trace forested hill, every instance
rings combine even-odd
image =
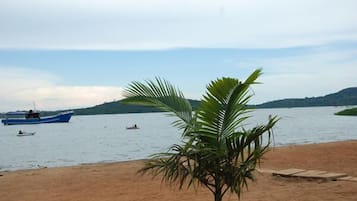
[[[261,108],[278,108],[301,107],[326,106],[338,106],[353,105],[357,105],[357,87],[352,88],[347,88],[335,93],[324,96],[317,97],[289,99],[285,99],[268,102],[262,104],[256,105],[251,105],[248,107]],[[85,115],[108,114],[136,113],[157,112],[161,111],[152,107],[132,105],[124,105],[120,103],[120,101],[111,102],[102,104],[91,107],[78,109],[73,110],[75,115]],[[196,100],[189,100],[194,110],[199,105],[200,101]],[[55,114],[61,111],[54,111],[48,112],[44,111],[40,113],[44,116],[49,115]],[[4,114],[0,114],[0,117],[3,118]]]
[[[340,91],[336,93],[330,94],[325,96],[315,97],[302,98],[288,99],[277,100],[264,103],[259,105],[255,105],[256,108],[277,108],[302,107],[325,106],[338,106],[353,105],[357,105],[357,87],[352,87],[354,88],[347,88]]]
[[[325,106],[336,106],[353,105],[357,105],[357,87],[352,88],[347,88],[335,93],[324,96],[307,98],[293,99],[285,99],[268,102],[262,104],[256,105],[252,105],[249,107],[262,108],[272,108],[295,107],[302,107]],[[112,102],[106,103],[92,107],[80,109],[75,109],[74,111],[76,115],[106,114],[134,113],[157,112],[161,111],[152,107],[132,105],[123,105],[118,101]],[[195,108],[199,105],[200,101],[196,100],[189,100],[193,108]]]
[[[75,109],[73,110],[75,115],[83,115],[104,114],[113,114],[132,113],[138,113],[157,112],[161,112],[161,110],[157,109],[157,108],[145,106],[131,105],[121,104],[121,102],[119,101],[116,101],[112,102],[106,103],[99,105],[98,105],[91,107],[79,109]],[[196,100],[189,100],[189,101],[194,109],[195,108],[199,105],[200,102]]]

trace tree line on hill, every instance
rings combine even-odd
[[[352,87],[354,88],[347,88],[335,93],[324,96],[306,98],[302,98],[286,99],[272,101],[257,105],[254,106],[257,108],[282,108],[299,107],[303,107],[326,106],[338,106],[357,105],[357,87]]]
[[[357,87],[352,88],[347,88],[335,93],[324,96],[307,98],[293,99],[285,99],[267,102],[262,104],[253,105],[249,105],[249,107],[254,108],[279,108],[302,107],[327,106],[336,106],[357,105]],[[74,111],[76,115],[106,114],[136,113],[157,112],[161,112],[161,110],[151,107],[145,106],[127,105],[123,105],[119,100],[114,102],[106,103],[92,107],[79,109],[75,109]],[[194,109],[198,107],[201,101],[189,99],[189,101]]]
[[[335,93],[324,96],[305,98],[298,98],[277,100],[255,105],[249,105],[249,107],[254,108],[282,108],[303,107],[326,106],[338,106],[357,105],[357,86],[352,88],[347,88]],[[128,105],[121,104],[121,101],[114,101],[86,108],[73,109],[75,115],[85,115],[108,114],[114,114],[137,113],[160,112],[162,111],[158,109],[151,107],[146,106]],[[198,107],[201,101],[189,99],[189,101],[194,109]],[[52,115],[61,111],[44,111],[40,113],[44,116],[47,115]]]

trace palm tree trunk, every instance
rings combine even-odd
[[[219,179],[216,176],[215,181],[215,188],[214,197],[215,197],[214,201],[222,201],[222,196],[223,198],[222,191],[222,187],[220,183],[221,183]]]
[[[215,193],[214,194],[215,198],[214,201],[222,201],[221,189],[217,189]]]

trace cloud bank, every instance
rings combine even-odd
[[[322,48],[320,49],[314,49],[311,53],[293,55],[291,56],[263,59],[255,62],[258,66],[264,66],[265,73],[261,78],[262,85],[257,85],[253,88],[258,97],[253,97],[254,103],[261,103],[274,100],[288,98],[301,98],[317,96],[323,96],[332,93],[334,93],[345,88],[357,86],[357,79],[354,78],[357,73],[357,61],[356,57],[357,53],[357,49],[328,49]]]
[[[5,112],[11,108],[14,110],[25,109],[25,110],[33,108],[35,103],[36,108],[40,110],[54,110],[74,108],[93,106],[104,102],[122,98],[122,88],[113,86],[65,86],[56,84],[55,80],[59,80],[59,78],[52,74],[36,70],[23,68],[10,68],[0,67],[1,74],[0,85],[5,87],[0,87],[0,112]]]

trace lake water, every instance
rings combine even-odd
[[[93,116],[73,116],[69,123],[9,126],[0,126],[0,171],[46,167],[66,166],[89,163],[123,161],[147,158],[151,154],[166,151],[171,144],[180,143],[180,131],[170,125],[174,119],[163,113],[149,113],[144,114],[97,115]],[[258,109],[251,113],[252,117],[245,123],[248,128],[267,121],[269,115],[277,115],[282,118],[274,128],[274,146],[280,146],[294,144],[304,144],[357,139],[357,117],[341,116],[333,115],[345,107],[315,107],[311,108]],[[37,133],[33,136],[19,137],[15,136],[19,130]],[[136,124],[141,128],[136,130],[127,130],[126,127]]]

